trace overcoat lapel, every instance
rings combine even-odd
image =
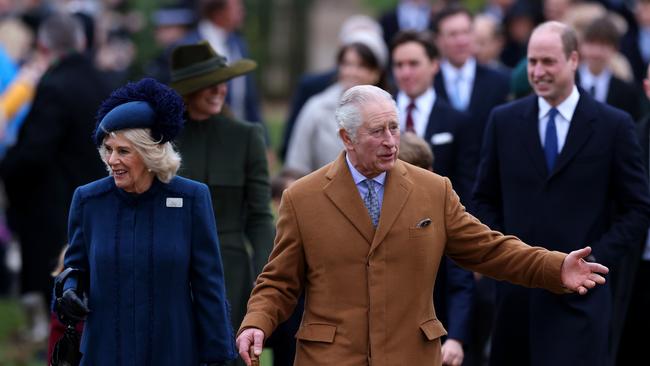
[[[374,250],[378,247],[391,229],[397,217],[400,215],[411,192],[413,183],[408,178],[404,163],[398,160],[393,168],[388,173],[386,179],[386,184],[384,190],[382,207],[378,226],[370,249],[369,256],[373,254]]]
[[[375,235],[375,230],[372,225],[369,214],[363,202],[347,165],[344,151],[331,166],[325,177],[330,180],[323,188],[325,194],[341,212],[363,236],[370,245]]]
[[[537,97],[529,97],[529,102],[526,108],[520,116],[519,115],[520,121],[517,125],[521,128],[521,133],[518,135],[522,137],[521,141],[529,155],[532,161],[532,164],[543,180],[548,176],[548,171],[539,135],[538,122],[538,116]]]

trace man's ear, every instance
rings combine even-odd
[[[352,140],[348,133],[345,129],[341,128],[340,128],[338,132],[339,132],[339,135],[344,144],[346,150],[351,150],[353,145]]]

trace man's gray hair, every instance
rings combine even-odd
[[[352,140],[355,141],[358,129],[363,123],[361,108],[369,103],[376,103],[384,101],[389,101],[397,113],[397,107],[395,102],[391,95],[383,89],[370,85],[359,85],[348,89],[342,96],[338,104],[335,114],[335,118],[338,124],[340,130],[345,130]]]
[[[38,42],[44,47],[57,54],[64,54],[74,50],[78,52],[84,51],[86,40],[83,26],[80,20],[71,14],[56,13],[47,17],[38,30]]]

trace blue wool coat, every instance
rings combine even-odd
[[[201,363],[226,361],[236,357],[223,278],[223,271],[211,201],[208,189],[204,184],[176,176],[167,185],[155,179],[150,189],[142,194],[134,195],[117,188],[111,176],[78,188],[74,195],[70,212],[69,227],[70,245],[65,257],[65,267],[74,267],[86,270],[89,276],[89,305],[91,312],[88,316],[82,337],[81,350],[84,355],[81,364],[97,366],[106,365],[197,365]],[[76,285],[74,281],[67,281],[65,289]]]

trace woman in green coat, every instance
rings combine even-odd
[[[235,120],[224,106],[227,89],[227,81],[234,77],[242,75],[254,69],[256,65],[253,61],[242,59],[228,66],[224,57],[218,55],[206,41],[195,44],[178,46],[171,55],[172,78],[171,87],[184,97],[187,114],[187,121],[176,143],[184,162],[179,175],[208,184],[210,191],[220,240],[227,294],[232,308],[231,314],[233,326],[238,328],[246,312],[246,306],[254,281],[265,265],[273,245],[274,229],[270,203],[270,184],[263,129],[263,125]]]

